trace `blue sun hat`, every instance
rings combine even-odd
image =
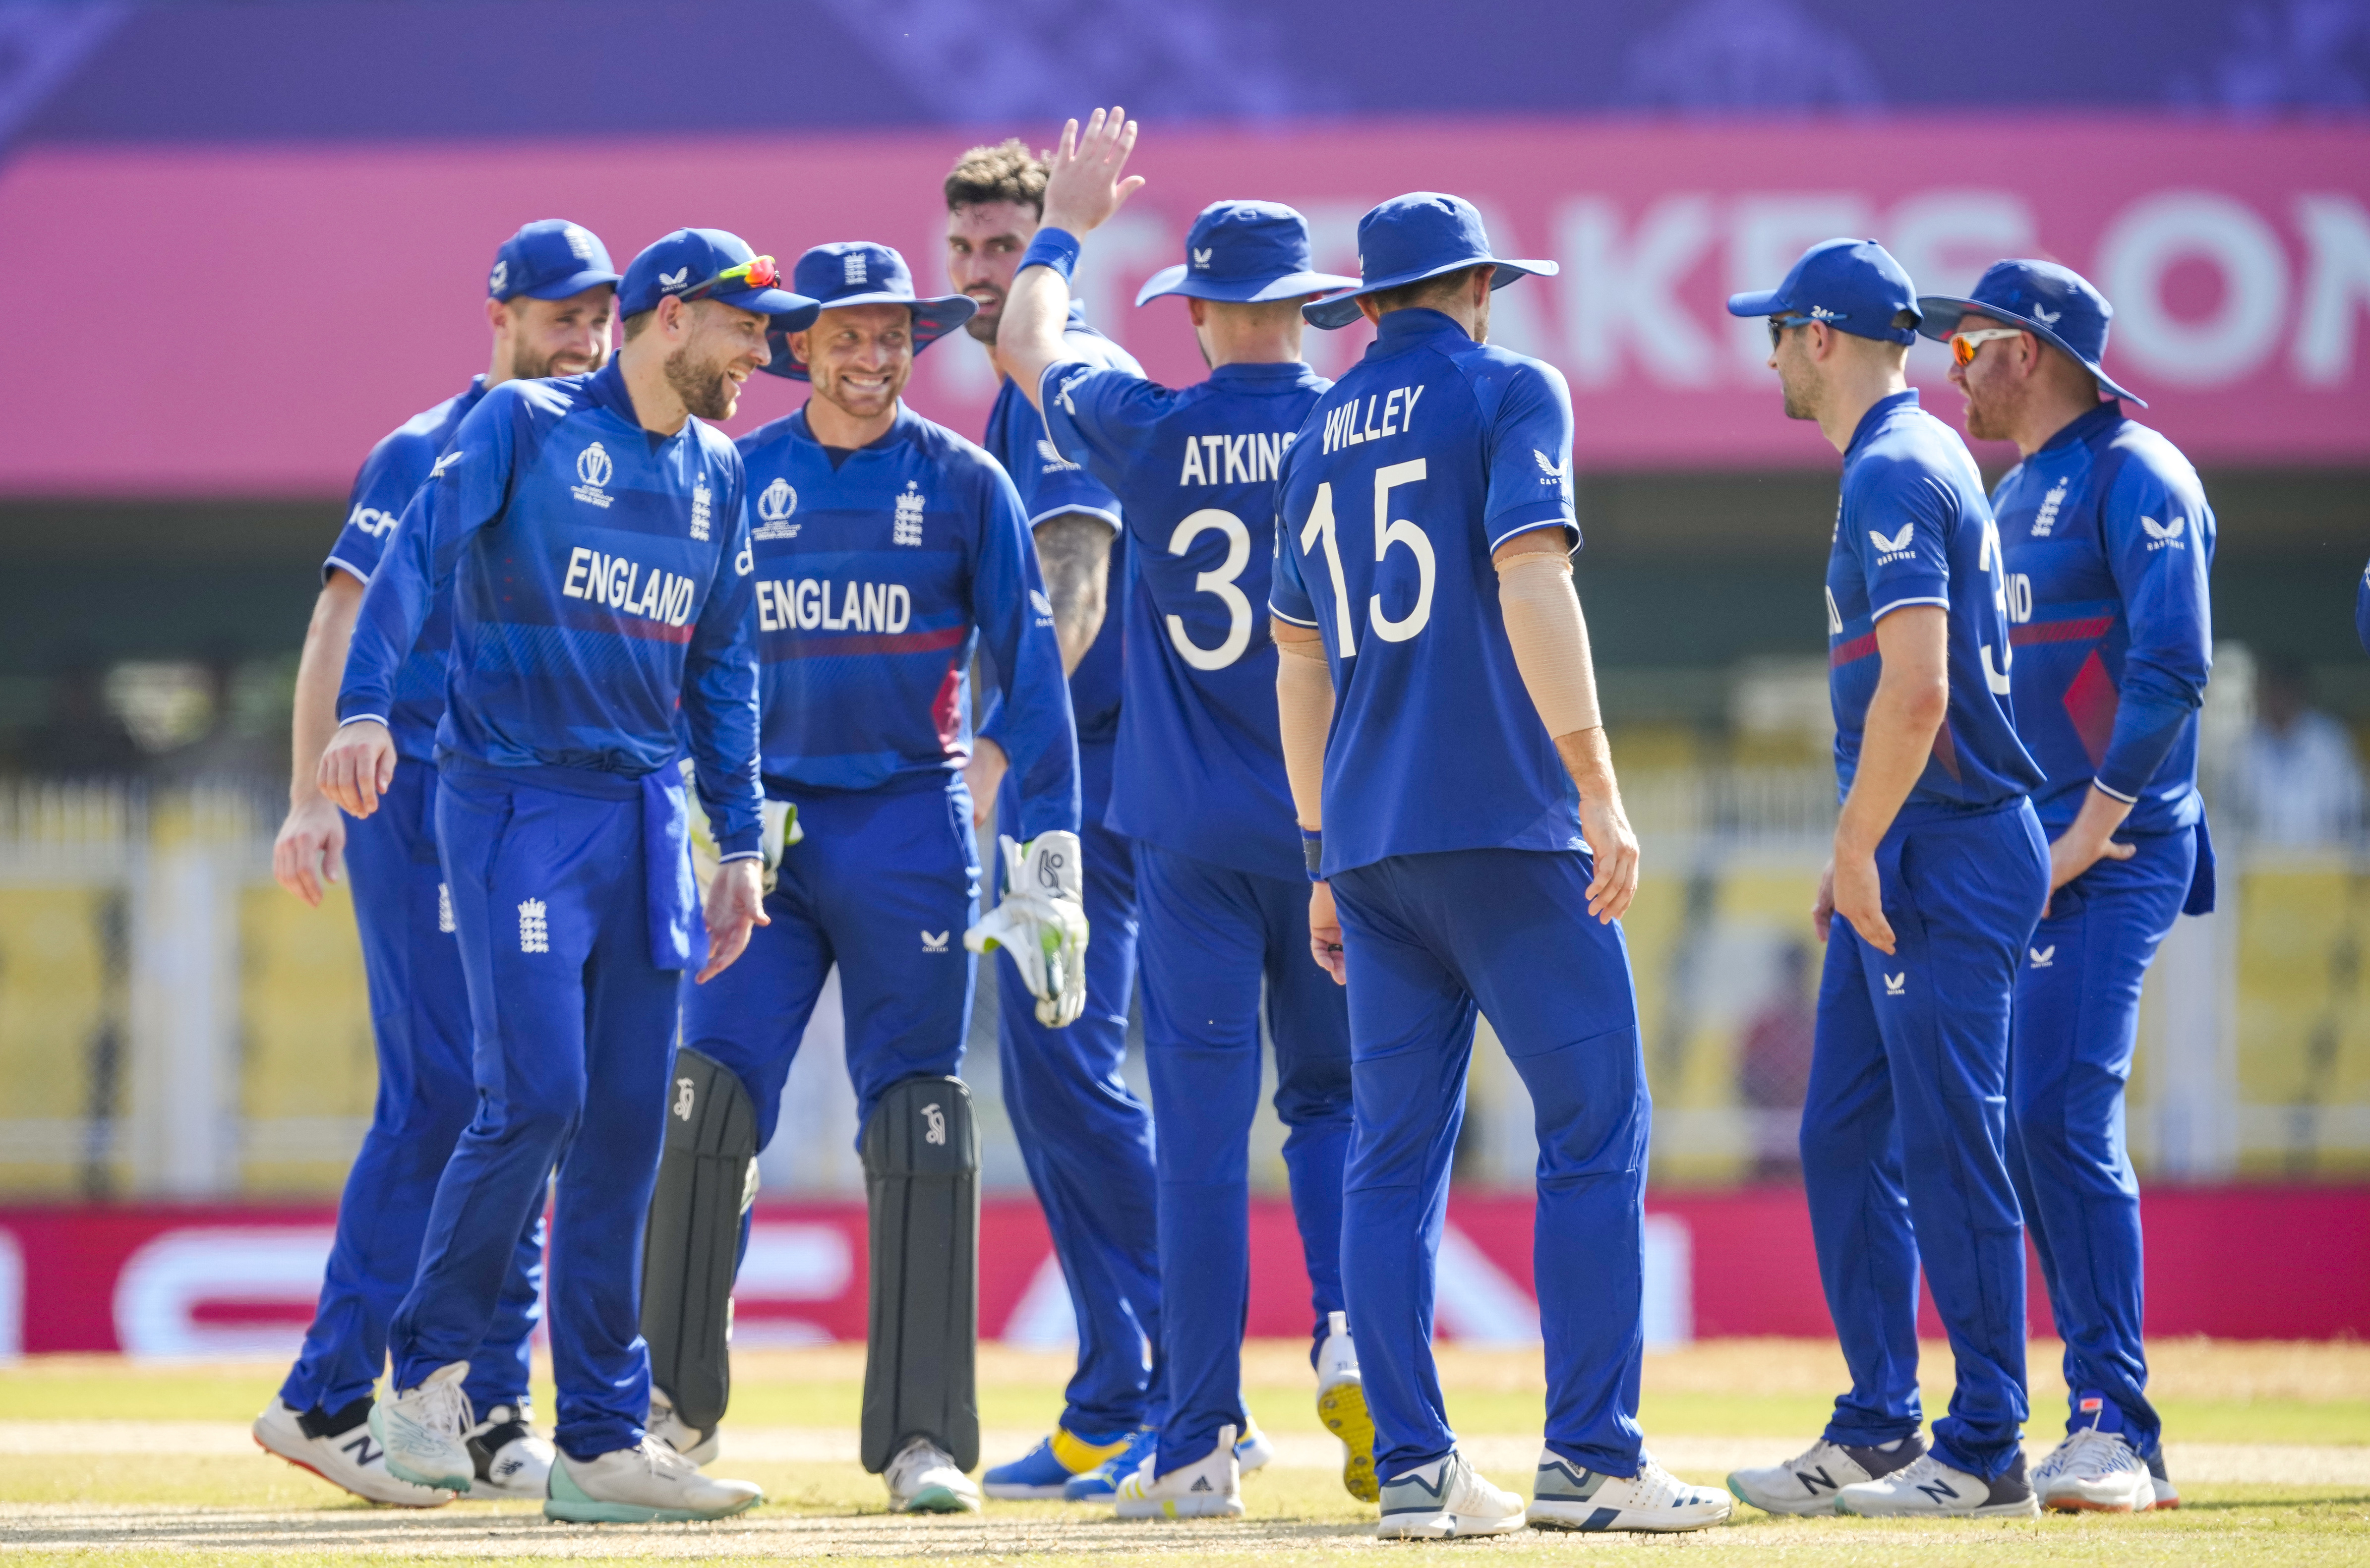
[[[1210,205],[1195,220],[1186,240],[1187,260],[1162,269],[1145,283],[1134,302],[1139,307],[1158,296],[1179,295],[1224,303],[1265,303],[1358,286],[1356,279],[1314,271],[1311,268],[1311,246],[1306,220],[1295,210],[1281,203],[1229,200]]]
[[[1906,270],[1876,241],[1836,237],[1812,246],[1800,258],[1776,289],[1731,294],[1726,308],[1735,316],[1797,316],[1863,338],[1906,346],[1916,341],[1918,303]],[[1899,324],[1904,311],[1912,319],[1912,325]]]
[[[2145,408],[2146,402],[2114,382],[2100,367],[2113,307],[2093,285],[2068,268],[2044,261],[2008,258],[1987,268],[1969,297],[1940,295],[1922,296],[1917,303],[1925,317],[1920,328],[1926,337],[1945,342],[1957,332],[1960,316],[1973,312],[2033,334],[2079,362],[2109,395]]]
[[[977,302],[963,294],[917,298],[909,267],[894,247],[869,242],[837,242],[813,246],[800,256],[793,271],[792,283],[800,294],[814,299],[819,311],[872,304],[901,304],[912,309],[914,347],[915,353],[964,324],[978,311]],[[774,354],[765,369],[770,373],[799,381],[809,380],[807,367],[789,351],[788,336],[812,324],[811,320],[785,328],[778,321],[767,338]]]
[[[1386,200],[1368,212],[1359,223],[1358,242],[1362,278],[1356,288],[1303,306],[1305,319],[1322,329],[1336,329],[1360,318],[1357,298],[1484,263],[1495,264],[1490,288],[1501,288],[1524,276],[1555,276],[1560,269],[1553,260],[1509,260],[1492,256],[1479,213],[1470,202],[1452,195],[1417,191]]]

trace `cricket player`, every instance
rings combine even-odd
[[[2005,1144],[2009,1006],[2017,968],[2048,892],[2049,853],[2029,795],[2043,780],[2011,724],[2008,618],[1997,534],[1976,466],[1955,433],[1923,409],[1903,370],[1920,317],[1907,274],[1875,242],[1836,238],[1811,247],[1775,290],[1731,296],[1732,315],[1766,317],[1788,418],[1812,419],[1845,459],[1825,600],[1841,814],[1813,919],[1827,946],[1801,1147],[1821,1277],[1853,1381],[1819,1441],[1788,1463],[1730,1476],[1736,1496],[1775,1513],[2015,1516],[2039,1512],[2019,1442],[2026,1402],[2023,1230]],[[1921,1264],[1956,1356],[1957,1392],[1927,1450],[1920,1436],[1916,1320]]]
[[[650,1362],[639,1328],[639,1249],[659,1155],[682,969],[710,978],[735,960],[762,913],[753,564],[738,451],[705,421],[731,416],[741,382],[768,359],[767,329],[805,326],[814,305],[776,286],[774,264],[723,231],[682,229],[636,258],[618,288],[626,344],[598,373],[496,387],[464,420],[408,510],[362,602],[339,699],[341,727],[322,756],[321,786],[345,810],[369,817],[399,768],[388,724],[401,667],[433,610],[449,604],[453,626],[446,708],[438,731],[437,834],[470,1001],[478,1108],[439,1181],[415,1280],[390,1326],[394,1395],[370,1416],[394,1474],[421,1484],[469,1491],[467,1372],[492,1323],[516,1243],[558,1164],[550,1295],[558,1417],[546,1514],[580,1522],[704,1518],[739,1512],[759,1498],[754,1485],[707,1479],[672,1448],[645,1437]],[[702,912],[692,878],[675,726],[679,709],[721,859]]]
[[[1000,970],[998,1027],[1001,1091],[1072,1299],[1080,1349],[1055,1430],[1030,1454],[985,1473],[987,1495],[1109,1497],[1162,1413],[1155,1176],[1150,1116],[1120,1075],[1138,935],[1133,844],[1107,824],[1121,703],[1121,618],[1105,611],[1122,593],[1127,567],[1119,502],[1108,487],[1053,447],[1041,417],[999,360],[1002,380],[983,442],[1015,480],[1032,532],[1069,681],[1079,750],[1086,915],[1092,929],[1083,1015],[1064,1028],[1047,1027],[1015,968]],[[945,179],[949,280],[979,306],[964,328],[993,355],[1007,294],[1041,215],[1047,169],[1018,139],[966,152]],[[996,812],[1001,836],[1021,836],[1017,790],[1006,783],[1011,753],[1000,708],[984,721],[968,772],[976,813]],[[1140,365],[1086,322],[1075,304],[1064,326],[1065,354],[1078,361],[1140,376]]]
[[[299,660],[290,810],[274,848],[274,874],[283,887],[316,908],[343,855],[351,861],[379,1074],[372,1124],[350,1173],[316,1313],[295,1367],[253,1428],[259,1445],[372,1502],[426,1506],[452,1494],[392,1477],[366,1425],[374,1384],[385,1362],[387,1322],[413,1277],[436,1181],[476,1106],[466,987],[434,839],[433,736],[443,711],[450,614],[434,611],[396,675],[388,727],[403,766],[376,813],[351,825],[316,784],[320,755],[337,727],[336,696],[357,611],[400,518],[462,419],[497,385],[598,370],[608,359],[616,275],[599,238],[576,223],[549,219],[528,223],[500,247],[487,279],[486,315],[494,338],[489,366],[466,391],[416,416],[378,442],[357,478]],[[465,1390],[479,1418],[469,1436],[476,1493],[543,1498],[553,1448],[528,1427],[528,1337],[539,1314],[543,1218],[538,1208],[520,1234],[493,1321]]]
[[[1987,269],[1969,297],[1921,297],[1921,331],[1950,345],[1971,437],[2015,442],[2021,459],[1992,494],[2006,573],[2015,729],[2046,776],[2034,803],[2050,844],[2049,909],[2021,955],[2009,1054],[2009,1170],[2042,1267],[2065,1354],[2069,1436],[2031,1474],[2041,1505],[2054,1509],[2127,1511],[2179,1504],[2162,1460],[2159,1417],[2146,1396],[2138,1187],[2125,1145],[2123,1094],[2135,1056],[2140,991],[2146,970],[2179,915],[2210,912],[2215,898],[2214,858],[2197,780],[2197,727],[2212,657],[2209,575],[2217,526],[2194,469],[2166,439],[2124,416],[2120,398],[2146,406],[2100,368],[2111,307],[2081,276],[2051,262],[2007,259]]]
[[[978,961],[961,937],[977,919],[981,875],[963,766],[971,749],[969,668],[983,642],[997,677],[1026,844],[1009,848],[1020,868],[992,934],[1012,945],[1049,1006],[1083,1006],[1076,749],[1060,651],[1018,496],[1000,466],[976,445],[915,414],[901,401],[916,353],[973,314],[966,295],[917,299],[904,258],[885,245],[847,242],[813,247],[796,265],[792,288],[823,306],[811,329],[785,335],[767,370],[812,383],[805,407],[740,439],[753,506],[764,789],[803,835],[781,853],[763,925],[739,965],[707,986],[686,988],[673,1129],[722,1118],[747,1130],[712,1182],[670,1152],[652,1212],[644,1319],[660,1379],[695,1447],[721,1415],[731,1258],[743,1239],[748,1162],[772,1140],[786,1076],[829,971],[837,963],[872,1212],[871,1314],[862,1456],[903,1512],[976,1511],[977,1408],[974,1384],[978,1140],[961,1072]],[[679,1236],[712,1263],[697,1279],[660,1266]],[[1068,996],[1044,983],[1048,936]],[[1049,919],[1029,900],[1041,886],[1062,910]]]
[[[1639,853],[1617,792],[1569,555],[1579,543],[1570,475],[1573,427],[1567,385],[1553,367],[1486,344],[1492,291],[1556,265],[1497,259],[1470,202],[1421,191],[1381,203],[1359,223],[1360,286],[1303,307],[1307,321],[1331,330],[1363,316],[1378,327],[1366,355],[1319,399],[1281,460],[1278,549],[1271,593],[1281,738],[1309,876],[1312,957],[1348,987],[1355,1110],[1342,1218],[1342,1272],[1374,1423],[1383,1537],[1432,1538],[1551,1528],[1679,1531],[1720,1523],[1729,1499],[1677,1482],[1643,1452],[1636,1412],[1642,1345],[1642,1198],[1651,1115],[1628,958],[1616,920],[1635,894]],[[1545,1441],[1531,1506],[1475,1472],[1447,1424],[1431,1350],[1437,1253],[1477,1014],[1486,1011],[1536,1104],[1538,1150],[1536,1270],[1548,1384]]]
[[[1289,1130],[1283,1149],[1314,1296],[1312,1345],[1322,1416],[1350,1445],[1344,1483],[1373,1502],[1372,1437],[1340,1287],[1340,1188],[1351,1119],[1349,1024],[1342,991],[1307,963],[1306,894],[1275,718],[1273,644],[1254,607],[1267,599],[1277,463],[1328,383],[1300,361],[1301,303],[1356,280],[1312,271],[1306,222],[1288,206],[1240,200],[1211,205],[1191,227],[1184,260],[1149,280],[1137,301],[1182,294],[1212,377],[1182,392],[1069,357],[1063,335],[1079,238],[1107,219],[1141,181],[1121,177],[1136,130],[1118,109],[1066,126],[1051,163],[1044,214],[1006,303],[997,351],[1016,383],[1042,413],[1055,447],[1117,495],[1137,567],[1122,608],[1128,646],[1109,825],[1134,841],[1141,905],[1145,1032],[1156,1136],[1164,1360],[1171,1402],[1152,1459],[1122,1479],[1115,1501],[1121,1517],[1241,1515],[1237,1439],[1249,1428],[1241,1400],[1240,1345],[1249,1288],[1248,1147],[1260,1086],[1262,984],[1277,1057],[1276,1110]]]

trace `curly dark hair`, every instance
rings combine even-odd
[[[959,158],[945,179],[944,189],[949,211],[983,203],[1007,201],[1028,206],[1041,213],[1048,176],[1047,165],[1017,136],[995,145],[978,145],[968,150]]]

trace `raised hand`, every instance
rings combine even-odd
[[[1081,235],[1106,222],[1145,182],[1141,176],[1122,176],[1138,137],[1138,124],[1127,119],[1122,106],[1093,111],[1082,133],[1076,119],[1065,122],[1059,144],[1050,158],[1042,223]]]

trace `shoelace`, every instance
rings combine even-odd
[[[951,1465],[951,1460],[924,1441],[908,1445],[892,1462],[892,1484],[900,1492],[909,1490],[915,1472],[932,1468],[940,1463]]]
[[[421,1424],[433,1431],[454,1434],[463,1441],[476,1430],[473,1408],[466,1392],[457,1380],[450,1383],[428,1383],[420,1388]]]
[[[1632,1480],[1632,1506],[1647,1509],[1668,1507],[1675,1504],[1683,1494],[1693,1491],[1649,1457],[1642,1460],[1638,1475]]]
[[[2087,1428],[2071,1435],[2043,1468],[2046,1473],[2056,1474],[2073,1471],[2086,1462],[2099,1473],[2111,1473],[2131,1468],[2135,1459],[2121,1435]]]

